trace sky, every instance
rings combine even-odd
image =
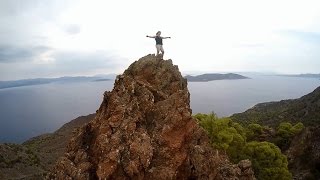
[[[320,1],[314,0],[226,0],[222,1],[208,0],[191,1],[187,0],[181,1],[163,0],[159,1],[147,0],[54,0],[47,1],[38,0],[0,0],[0,81],[44,77],[77,76],[89,76],[99,74],[121,73],[133,62],[146,55],[156,51],[154,39],[146,38],[146,35],[154,35],[159,29],[163,36],[169,36],[173,38],[164,40],[165,59],[172,59],[182,72],[186,74],[205,72],[253,72],[295,74],[302,73],[320,73]]]

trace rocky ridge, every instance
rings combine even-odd
[[[162,60],[153,55],[147,55],[132,64],[123,74],[118,76],[111,92],[105,92],[104,98],[95,118],[76,132],[69,144],[65,155],[60,158],[47,179],[254,179],[250,161],[244,160],[235,165],[230,163],[226,157],[221,155],[209,145],[209,140],[205,132],[191,116],[190,101],[190,95],[187,88],[187,81],[181,75],[177,66],[173,65],[171,60]]]

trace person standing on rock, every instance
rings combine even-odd
[[[163,46],[162,39],[172,38],[170,37],[162,37],[161,35],[161,31],[158,31],[156,34],[156,36],[150,36],[148,35],[145,37],[154,38],[156,42],[157,55],[158,57],[160,50],[163,58],[164,52]]]

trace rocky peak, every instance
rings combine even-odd
[[[190,96],[187,86],[187,81],[181,75],[177,66],[173,65],[171,60],[162,60],[153,55],[148,55],[135,62],[121,75],[116,78],[113,90],[109,92],[105,92],[103,101],[94,120],[90,122],[78,130],[70,142],[64,156],[59,159],[48,178],[53,179],[254,179],[250,161],[243,161],[236,165],[232,165],[225,156],[220,156],[217,150],[212,149],[207,136],[204,131],[191,116],[190,101]]]

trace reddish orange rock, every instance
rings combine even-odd
[[[225,156],[220,156],[209,144],[208,137],[204,131],[191,116],[190,101],[190,96],[187,86],[187,81],[181,75],[177,66],[173,65],[171,60],[162,60],[153,55],[148,55],[129,65],[128,69],[116,78],[113,90],[104,94],[104,98],[95,118],[76,132],[70,143],[64,156],[60,158],[47,179],[231,179],[254,179],[250,160],[238,165],[232,165]]]

